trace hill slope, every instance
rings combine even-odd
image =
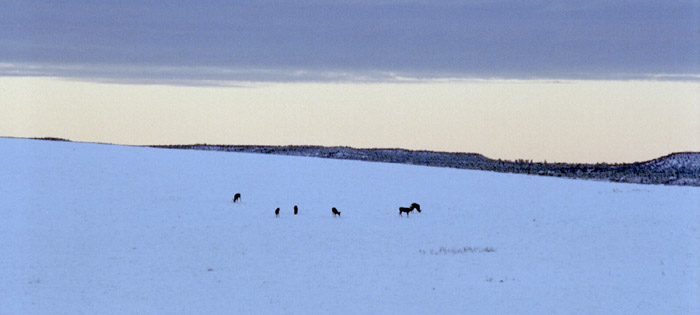
[[[358,149],[346,147],[294,146],[245,146],[197,144],[193,145],[171,145],[154,147],[216,151],[257,153],[327,158],[337,159],[370,161],[455,168],[548,176],[644,184],[657,184],[687,186],[700,186],[700,152],[675,153],[652,161],[635,163],[613,164],[600,163],[596,164],[543,163],[521,160],[515,161],[493,160],[476,153],[456,153],[406,150],[400,149]]]
[[[161,149],[9,139],[0,139],[3,162],[0,168],[0,314],[220,314],[243,313],[268,314],[291,313],[344,314],[372,313],[451,314],[477,313],[512,314],[555,313],[617,314],[700,314],[700,236],[700,190],[690,187],[646,186],[395,164],[253,154]],[[419,202],[423,211],[399,218],[397,207]],[[231,203],[234,192],[242,193],[242,203]],[[343,212],[341,218],[331,216],[331,206]],[[294,217],[291,208],[297,204],[301,213]],[[277,206],[282,209],[279,219],[273,213]]]

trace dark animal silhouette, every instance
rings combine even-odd
[[[336,215],[340,217],[340,213],[341,214],[334,206],[332,209],[332,212],[334,216]]]
[[[406,208],[407,207],[400,207],[399,210],[400,217],[402,214],[404,211],[407,215],[408,218],[410,212],[415,209],[416,210],[420,213],[421,212],[420,205],[416,203],[412,203],[410,207]]]
[[[278,208],[275,210],[275,214],[277,218],[278,217],[280,212],[280,208]]]
[[[235,203],[239,201],[241,197],[240,193],[236,193],[234,196],[233,202]]]
[[[297,215],[298,213],[298,208],[296,204],[294,207],[294,215]]]

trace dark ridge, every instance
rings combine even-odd
[[[644,184],[655,184],[685,186],[700,186],[700,152],[690,152],[674,153],[654,160],[642,162],[610,164],[606,163],[586,164],[534,162],[530,160],[494,160],[477,153],[457,153],[407,150],[403,149],[359,149],[346,147],[298,146],[215,145],[201,144],[191,145],[157,145],[149,147],[176,149],[186,149],[270,154],[326,158],[393,163],[500,172],[605,181]]]
[[[52,137],[35,137],[30,139],[38,140],[55,141],[59,141],[70,142],[70,140],[62,138]]]

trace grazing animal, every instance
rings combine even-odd
[[[240,193],[236,193],[234,196],[233,202],[235,203],[239,201],[241,197],[241,194]]]
[[[420,205],[416,203],[412,203],[410,207],[406,208],[407,207],[400,207],[399,210],[400,217],[402,214],[404,211],[407,215],[408,218],[410,212],[415,209],[416,210],[420,213],[421,212]]]
[[[280,208],[278,208],[275,210],[275,214],[277,218],[278,217],[280,212]]]
[[[341,213],[339,212],[341,211],[338,211],[334,206],[332,209],[332,212],[335,217],[336,214],[339,218]]]
[[[294,215],[297,215],[298,213],[298,208],[296,204],[294,207]]]

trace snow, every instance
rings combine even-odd
[[[694,170],[700,170],[700,153],[696,152],[685,152],[681,153],[676,153],[644,163],[657,169],[661,172],[668,170],[683,168]]]
[[[554,313],[577,314],[700,314],[700,189],[692,187],[634,185],[406,165],[285,156],[162,149],[0,138],[0,314],[379,314],[523,314]],[[398,216],[398,207],[408,205],[419,202],[423,213],[412,212],[409,218]],[[341,210],[341,218],[331,216],[331,206]],[[242,194],[241,203],[231,203],[236,191]],[[299,216],[292,215],[293,205],[299,205]],[[283,209],[278,219],[273,213],[276,207]]]

